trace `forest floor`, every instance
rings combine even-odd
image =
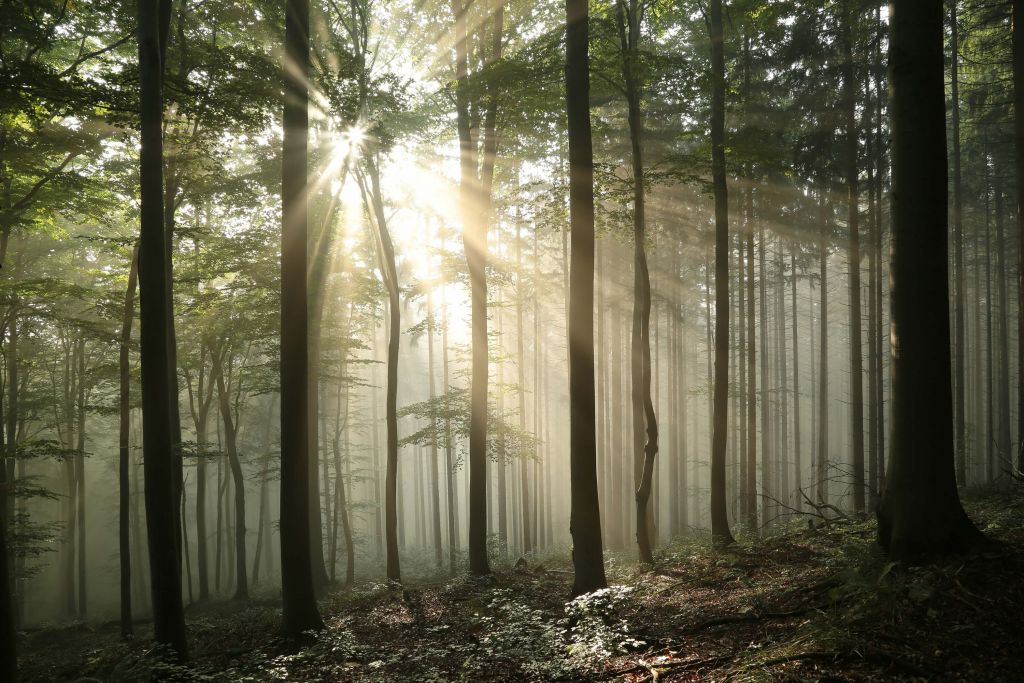
[[[1000,490],[965,495],[965,505],[978,526],[999,544],[981,553],[953,558],[939,566],[907,567],[887,562],[875,545],[874,521],[841,521],[810,528],[805,519],[723,551],[714,550],[708,538],[683,539],[661,549],[654,572],[644,572],[624,555],[609,560],[610,590],[567,604],[572,568],[565,556],[527,561],[496,571],[493,580],[447,579],[411,581],[403,588],[368,582],[331,591],[320,604],[328,629],[300,647],[277,636],[280,608],[273,600],[193,605],[188,614],[192,661],[187,669],[159,662],[143,624],[135,641],[121,643],[117,624],[38,629],[23,634],[21,665],[25,681],[81,680],[132,681],[155,678],[206,681],[659,681],[1024,681],[1024,484]]]

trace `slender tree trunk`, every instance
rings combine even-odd
[[[568,329],[570,401],[570,483],[571,509],[570,530],[573,540],[574,581],[571,594],[579,595],[606,587],[597,485],[595,429],[593,296],[594,274],[594,216],[593,161],[589,107],[589,18],[586,0],[566,0],[566,103],[568,127],[571,252]]]
[[[138,244],[135,245],[131,258],[123,311],[119,354],[119,534],[120,600],[121,635],[124,640],[130,638],[133,632],[132,619],[131,584],[130,505],[130,465],[131,461],[130,442],[130,390],[131,386],[130,369],[130,353],[131,331],[134,320],[135,298],[138,276]]]
[[[370,183],[368,188],[361,175],[360,182],[365,201],[374,218],[375,234],[384,284],[388,294],[389,330],[387,368],[386,411],[387,455],[385,479],[385,530],[387,557],[387,578],[392,581],[401,582],[400,562],[398,548],[398,495],[397,491],[398,465],[397,393],[398,389],[398,363],[401,332],[401,303],[394,249],[387,223],[376,160],[367,157],[365,164]]]
[[[438,447],[436,441],[430,445],[430,474],[432,525],[435,548],[435,560],[439,571],[443,565],[443,541],[441,527],[440,483],[438,469]],[[435,380],[435,374],[434,330],[435,326],[432,293],[428,288],[427,295],[427,332],[428,354],[428,383],[429,396],[432,401],[436,396]],[[347,413],[347,394],[346,396],[346,415]]]
[[[890,63],[892,162],[891,320],[893,417],[891,442],[892,450],[886,484],[878,514],[880,543],[892,558],[906,560],[968,549],[982,538],[961,507],[956,489],[952,403],[948,282],[947,185],[942,4],[896,0],[890,19]]]
[[[167,258],[163,220],[162,133],[162,70],[158,0],[140,0],[138,4],[138,25],[141,141],[140,162],[141,187],[139,259],[140,322],[145,498],[155,635],[157,641],[170,647],[182,661],[187,658],[187,644],[183,614],[177,522],[176,473],[172,420],[173,412],[170,397],[171,356],[169,342]]]
[[[800,405],[801,401],[799,363],[799,345],[798,326],[799,310],[797,304],[797,272],[796,253],[792,250],[791,255],[792,274],[791,287],[792,327],[793,345],[792,355],[793,359],[793,384],[794,444],[793,450],[794,466],[794,485],[796,489],[802,490],[803,484],[803,469],[801,439]],[[802,510],[803,497],[798,495],[794,498],[795,506],[798,511]]]
[[[847,1],[843,43],[844,55],[844,90],[846,125],[846,178],[848,211],[849,247],[848,255],[851,374],[851,422],[853,482],[853,505],[856,513],[861,514],[865,511],[865,483],[863,417],[863,370],[861,316],[861,284],[860,261],[858,159],[858,132],[856,110],[858,86],[855,80],[852,44],[853,40],[853,14]]]
[[[631,391],[633,422],[634,485],[636,489],[636,530],[640,559],[646,564],[653,564],[652,537],[654,532],[651,499],[655,459],[658,448],[658,428],[651,391],[651,344],[650,340],[651,288],[645,241],[646,235],[644,173],[642,150],[641,86],[637,64],[642,18],[642,12],[637,0],[616,0],[616,12],[622,53],[630,135],[633,184],[634,292],[631,340]]]
[[[77,344],[78,384],[77,413],[77,440],[75,462],[77,540],[78,616],[80,620],[85,620],[87,613],[86,531],[85,502],[85,475],[84,468],[86,439],[85,430],[86,420],[85,343],[84,338],[80,338]]]
[[[299,637],[304,631],[323,629],[315,600],[311,558],[308,421],[309,417],[307,259],[307,159],[310,53],[308,0],[286,0],[284,81],[285,95],[283,123],[282,190],[281,357],[280,375],[281,397],[281,475],[280,528],[282,571],[282,629],[289,637]]]
[[[1018,441],[1017,468],[1024,471],[1024,0],[1012,0],[1012,62],[1013,84],[1015,160],[1015,187],[1017,200],[1016,221],[1018,248],[1018,286],[1017,290],[1018,302],[1018,369],[1017,378],[1018,400]]]
[[[711,42],[712,96],[711,127],[712,149],[712,176],[714,192],[715,217],[715,356],[713,402],[713,428],[711,464],[711,519],[713,540],[719,545],[728,545],[734,542],[729,526],[726,497],[726,445],[728,426],[729,358],[729,250],[728,195],[726,178],[724,120],[725,98],[724,44],[721,0],[711,0],[709,29]]]
[[[828,250],[831,226],[827,214],[828,202],[827,195],[829,186],[822,180],[819,191],[820,229],[819,259],[820,287],[819,321],[820,329],[819,336],[818,436],[816,464],[816,496],[818,501],[827,503],[829,498],[828,483],[828,383],[829,379],[828,360],[828,280],[827,276]]]
[[[248,599],[246,552],[245,487],[236,442],[238,430],[232,415],[229,395],[225,382],[221,359],[221,350],[218,348],[213,351],[214,366],[212,371],[216,378],[218,402],[224,427],[225,442],[234,490],[235,540],[236,587],[234,599]]]
[[[959,81],[959,50],[957,0],[950,0],[951,58],[950,62],[953,175],[953,219],[954,271],[953,275],[954,289],[954,328],[953,349],[955,354],[953,368],[955,456],[957,480],[960,485],[966,484],[966,450],[965,392],[964,315],[965,306],[964,287],[963,218],[961,164]]]
[[[996,295],[998,311],[996,323],[996,339],[1000,364],[995,383],[998,417],[998,423],[996,433],[996,444],[1000,463],[1014,461],[1011,450],[1009,380],[1010,370],[1008,330],[1008,313],[1006,275],[1006,245],[1004,225],[1004,199],[1001,176],[997,176],[995,183],[996,270],[995,277],[997,290]]]
[[[526,360],[524,346],[524,289],[522,280],[523,276],[523,246],[521,234],[521,220],[516,220],[516,288],[517,304],[516,308],[517,324],[516,332],[517,346],[517,380],[518,416],[520,433],[526,434],[526,401],[525,397],[526,383]],[[528,554],[534,550],[533,543],[529,480],[529,459],[520,454],[520,480],[523,553]],[[431,384],[433,381],[433,374],[431,374]]]

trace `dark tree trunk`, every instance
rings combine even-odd
[[[891,276],[892,414],[891,454],[885,489],[878,513],[880,542],[891,558],[909,560],[968,549],[983,538],[965,514],[958,497],[955,478],[949,323],[946,150],[942,3],[895,0],[890,18],[890,65],[893,228],[890,267]]]
[[[134,320],[135,298],[138,276],[138,244],[133,250],[130,264],[123,311],[119,353],[119,514],[120,615],[121,636],[125,639],[131,638],[132,632],[130,517],[130,467],[131,463],[130,434],[130,351],[131,331]]]
[[[616,0],[616,12],[623,63],[623,74],[626,90],[633,182],[634,293],[631,338],[631,394],[633,421],[633,451],[636,510],[636,534],[641,562],[653,564],[652,538],[654,531],[653,512],[651,502],[655,457],[658,449],[658,427],[651,392],[651,348],[650,337],[651,293],[650,276],[646,251],[646,229],[641,106],[642,86],[638,72],[639,44],[643,13],[637,0]]]
[[[953,217],[954,271],[953,275],[954,289],[954,338],[952,344],[955,354],[953,368],[955,459],[958,484],[965,485],[966,479],[965,361],[964,311],[965,307],[964,284],[963,218],[962,195],[959,83],[959,50],[957,0],[952,0],[950,4],[951,43],[951,110],[953,170]]]
[[[469,569],[471,574],[482,575],[490,573],[487,551],[487,458],[486,449],[488,362],[486,265],[487,261],[487,216],[482,217],[484,194],[478,174],[477,144],[472,135],[470,116],[468,20],[469,2],[454,0],[456,64],[456,105],[457,127],[460,144],[460,207],[463,231],[463,241],[470,278],[472,331],[472,356],[469,449]]]
[[[86,554],[85,482],[84,468],[86,439],[85,432],[86,417],[85,352],[85,340],[81,337],[77,344],[78,387],[77,406],[77,439],[75,461],[75,475],[77,511],[76,515],[77,547],[78,618],[84,621],[87,611]]]
[[[593,161],[589,108],[589,18],[586,0],[566,0],[566,102],[568,131],[571,252],[568,331],[570,402],[570,484],[571,506],[570,529],[573,541],[574,582],[571,594],[579,595],[606,587],[600,521],[596,464],[596,426],[595,422],[593,293],[594,281],[594,216]]]
[[[281,481],[280,524],[282,579],[283,631],[287,636],[298,637],[305,631],[323,629],[323,624],[317,609],[312,580],[308,475],[310,462],[308,450],[308,386],[307,229],[307,157],[310,54],[309,53],[309,0],[288,0],[286,4],[282,178],[281,364],[280,369],[281,403]]]
[[[729,526],[726,497],[726,445],[728,426],[729,358],[729,250],[728,193],[726,180],[724,118],[725,96],[724,43],[721,0],[710,0],[710,28],[712,81],[711,114],[712,174],[715,210],[715,354],[713,400],[713,427],[711,465],[711,513],[712,535],[716,545],[727,545],[734,542]]]
[[[234,488],[235,540],[235,566],[236,572],[235,599],[248,599],[248,591],[246,549],[245,493],[243,476],[236,445],[238,428],[232,415],[229,395],[225,382],[221,358],[221,349],[215,348],[212,355],[215,364],[212,371],[216,378],[218,402],[224,427],[226,450]]]
[[[854,15],[846,2],[843,42],[844,55],[845,145],[846,181],[848,212],[849,248],[848,254],[851,376],[851,437],[853,477],[853,504],[855,513],[863,513],[865,509],[865,484],[863,414],[863,360],[862,353],[860,251],[859,219],[858,154],[858,130],[856,112],[858,86],[855,79],[853,48]]]
[[[818,435],[815,467],[816,473],[816,497],[819,502],[828,502],[829,495],[828,476],[828,382],[829,378],[828,361],[828,279],[827,275],[828,249],[831,227],[831,220],[827,196],[828,186],[826,182],[822,181],[819,188],[820,230],[819,259],[819,285],[820,291],[819,324],[818,407]]]
[[[162,135],[162,70],[159,9],[157,0],[140,0],[138,4],[138,26],[141,140],[140,163],[141,189],[139,257],[140,333],[143,421],[143,440],[146,514],[155,636],[157,641],[170,647],[182,661],[187,658],[187,644],[183,614],[177,522],[176,475],[170,392],[171,358],[169,344],[167,261],[163,220]]]
[[[523,245],[521,235],[521,221],[516,221],[516,268],[517,364],[518,375],[517,380],[518,418],[520,432],[526,434],[526,401],[525,397],[526,385],[526,361],[524,347],[524,292],[522,280],[523,270]],[[520,476],[523,553],[528,554],[534,550],[533,543],[529,479],[529,459],[520,455]],[[434,452],[434,471],[436,477],[436,446]],[[430,345],[432,359],[432,318],[431,321],[431,338]],[[431,392],[433,393],[433,374],[431,370]],[[440,551],[440,540],[437,545]],[[438,539],[440,534],[438,527]]]
[[[1018,340],[1024,340],[1024,0],[1012,0],[1012,57],[1016,186],[1017,207],[1016,220],[1018,247]],[[1017,468],[1024,471],[1024,341],[1018,343],[1018,373],[1017,377],[1018,399],[1018,440],[1022,443],[1018,448]]]
[[[397,395],[398,387],[398,362],[401,333],[401,322],[400,295],[394,249],[387,224],[380,184],[379,172],[375,159],[367,158],[366,165],[370,186],[366,188],[364,179],[360,176],[361,189],[368,207],[372,212],[381,271],[388,295],[389,331],[387,367],[386,412],[387,454],[385,480],[385,528],[387,576],[390,581],[401,582],[398,536],[398,497],[397,493],[398,463]]]

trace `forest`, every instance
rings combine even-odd
[[[1024,681],[1024,232],[1024,0],[0,0],[0,681]]]

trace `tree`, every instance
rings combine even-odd
[[[119,502],[119,547],[121,636],[126,639],[132,635],[131,575],[130,520],[130,390],[130,364],[129,360],[131,333],[134,318],[135,298],[138,276],[138,244],[132,252],[124,304],[119,354]]]
[[[724,125],[725,98],[724,44],[721,0],[712,0],[710,7],[709,26],[711,45],[712,91],[711,106],[712,174],[715,211],[715,352],[714,369],[711,474],[711,509],[712,535],[718,545],[728,545],[734,542],[729,526],[726,503],[726,444],[728,428],[729,346],[729,262],[728,193],[726,179]]]
[[[398,458],[397,394],[398,390],[398,363],[401,334],[401,304],[394,246],[388,229],[380,183],[380,176],[377,160],[369,156],[365,159],[366,175],[370,177],[368,185],[362,173],[357,176],[367,210],[371,218],[381,271],[388,296],[388,327],[386,414],[387,451],[385,483],[385,529],[387,576],[390,581],[401,582],[401,577],[397,530],[398,526],[397,492]]]
[[[469,569],[471,574],[484,575],[491,573],[487,556],[486,427],[488,370],[487,295],[487,231],[497,149],[496,130],[497,104],[494,83],[489,81],[484,102],[472,102],[470,76],[469,12],[473,3],[454,0],[452,6],[455,20],[456,78],[456,118],[460,152],[459,204],[463,229],[463,240],[471,287],[472,347],[471,409],[472,413],[469,454]],[[498,2],[494,8],[490,50],[492,60],[501,59],[503,24],[503,2]],[[478,106],[482,111],[482,151],[482,164],[477,163],[480,155],[471,117]],[[487,21],[483,21],[480,28],[481,36],[486,35]]]
[[[140,211],[141,225],[139,243],[140,341],[142,385],[144,475],[146,512],[155,636],[157,641],[169,646],[182,661],[188,657],[181,592],[180,563],[178,559],[177,518],[169,384],[170,362],[166,294],[167,285],[163,214],[162,93],[162,70],[159,7],[157,0],[140,0],[138,7],[141,148],[140,153]]]
[[[1018,245],[1018,339],[1024,339],[1024,312],[1024,0],[1012,0],[1012,59],[1015,160],[1017,205],[1016,218]],[[1018,362],[1018,437],[1023,442],[1018,447],[1017,469],[1024,471],[1024,429],[1024,362]],[[1024,344],[1018,344],[1018,360],[1024,359]]]
[[[633,411],[633,440],[635,497],[637,509],[636,528],[640,559],[647,564],[653,564],[652,546],[654,529],[653,509],[650,504],[655,460],[658,449],[658,426],[651,394],[651,349],[650,338],[651,288],[646,246],[646,229],[643,149],[643,124],[641,108],[642,86],[640,67],[640,41],[643,19],[643,4],[637,0],[616,0],[616,15],[622,59],[631,152],[633,200],[634,275],[634,293],[631,338],[631,395]]]
[[[894,0],[890,14],[890,59],[892,162],[891,330],[892,360],[892,422],[890,459],[885,488],[878,512],[879,541],[891,558],[914,561],[943,553],[963,551],[978,544],[983,538],[962,509],[957,493],[954,462],[948,281],[947,194],[943,35],[943,6],[941,1]]]
[[[284,76],[285,92],[283,127],[282,196],[280,417],[281,421],[281,536],[283,632],[295,638],[305,631],[323,629],[323,623],[318,612],[312,583],[308,473],[308,343],[306,286],[307,236],[307,159],[310,53],[308,0],[288,0],[286,7]]]
[[[586,0],[566,0],[566,102],[569,160],[569,194],[571,249],[568,331],[570,411],[570,530],[573,540],[574,579],[572,593],[579,595],[606,587],[603,557],[597,478],[593,300],[594,288],[594,213],[593,158],[589,105],[589,13]]]

